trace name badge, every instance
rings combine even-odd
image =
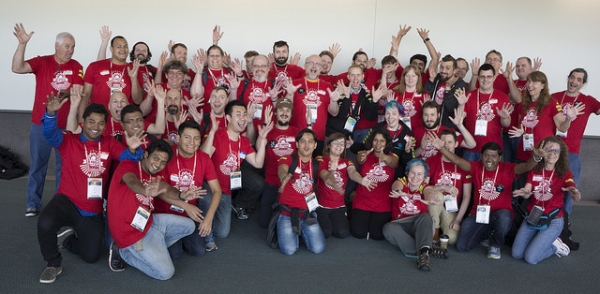
[[[316,210],[319,206],[319,204],[315,193],[313,192],[310,193],[304,196],[310,213]]]
[[[523,135],[523,150],[526,151],[532,151],[534,146],[534,137],[533,133],[527,133]]]
[[[401,119],[408,128],[412,129],[411,122],[411,118],[408,116],[404,117],[401,118]]]
[[[490,205],[477,205],[476,219],[476,223],[485,224],[489,224],[489,219],[491,210]]]
[[[308,104],[309,111],[311,112],[311,123],[315,123],[317,119],[317,105],[315,104]]]
[[[262,114],[263,106],[262,104],[255,104],[256,109],[253,115],[253,119],[260,119],[262,118]]]
[[[170,208],[170,210],[180,213],[183,213],[184,211],[184,209],[180,207],[175,205],[171,205]]]
[[[473,135],[478,136],[485,136],[487,135],[487,131],[488,121],[484,119],[478,119],[477,121],[476,119],[475,134]]]
[[[103,192],[102,185],[102,178],[88,178],[87,193],[87,199],[94,200],[98,199],[102,199],[102,190]]]
[[[352,117],[348,117],[346,122],[344,126],[344,130],[348,131],[348,132],[352,133],[357,122],[357,120]]]
[[[242,172],[240,171],[234,171],[236,172],[231,172],[230,177],[230,189],[233,190],[241,189],[242,187]]]
[[[457,199],[451,195],[445,195],[444,198],[444,203],[446,211],[446,212],[450,213],[459,211],[458,210],[458,206]]]
[[[461,174],[457,173],[452,173],[451,176],[452,179],[460,180],[461,178]]]
[[[150,211],[140,206],[137,210],[131,223],[131,226],[135,228],[141,232],[143,232],[148,221],[150,215]]]

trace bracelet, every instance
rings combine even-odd
[[[427,38],[422,41],[425,43],[428,41],[430,41],[430,38]]]
[[[538,163],[544,158],[542,157],[541,157],[538,159],[534,158],[536,157],[535,154],[532,156],[534,161]]]
[[[242,74],[236,76],[239,78],[243,78],[245,76]]]
[[[181,196],[181,191],[179,191],[178,198],[180,200],[184,201],[183,197],[182,199]]]

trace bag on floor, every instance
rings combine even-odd
[[[20,177],[24,175],[28,172],[28,167],[24,163],[20,162],[17,155],[13,153],[10,149],[0,146],[0,179],[9,180]]]

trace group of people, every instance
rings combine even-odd
[[[464,79],[470,68],[466,60],[437,52],[426,29],[417,29],[430,55],[415,54],[405,68],[397,60],[399,44],[412,27],[402,25],[379,69],[363,50],[356,51],[347,72],[334,75],[329,72],[340,47],[336,43],[322,53],[308,56],[300,68],[298,53],[289,61],[289,45],[277,40],[268,56],[251,50],[245,54],[246,70],[239,59],[229,57],[217,44],[223,35],[218,26],[213,30],[213,45],[194,54],[191,60],[196,72],[187,67],[187,46],[171,41],[156,67],[149,64],[152,55],[147,44],[139,41],[130,50],[126,39],[102,28],[99,58],[85,69],[73,58],[75,39],[70,33],[57,34],[54,54],[25,60],[25,48],[34,32],[27,33],[21,23],[13,29],[19,43],[11,64],[14,73],[34,73],[37,80],[30,135],[31,167],[28,180],[26,216],[38,216],[38,240],[46,265],[39,282],[52,283],[61,272],[61,250],[68,250],[88,262],[96,262],[104,245],[109,251],[109,265],[112,271],[122,271],[126,263],[154,278],[164,280],[175,274],[172,260],[186,252],[195,257],[217,249],[216,239],[229,236],[232,215],[243,221],[258,207],[258,226],[267,229],[267,243],[288,256],[298,250],[300,236],[308,249],[316,254],[325,251],[327,237],[387,240],[405,255],[417,258],[418,270],[431,270],[430,256],[448,258],[447,244],[455,244],[459,252],[469,251],[481,243],[488,246],[488,258],[499,259],[513,220],[515,204],[526,206],[529,213],[519,227],[512,248],[512,256],[534,264],[554,254],[568,256],[570,248],[558,237],[572,209],[572,201],[582,198],[576,187],[580,175],[579,147],[589,115],[600,114],[600,102],[579,91],[587,82],[587,72],[579,67],[569,73],[566,91],[550,95],[547,76],[539,70],[542,61],[521,56],[515,64],[517,79],[513,80],[513,67],[496,49],[488,52],[482,65],[477,57],[470,64],[472,79],[467,83]],[[51,149],[57,149],[56,194],[41,211],[44,181]],[[105,58],[108,47],[112,57]]]

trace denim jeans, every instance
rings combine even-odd
[[[41,125],[34,124],[32,123],[29,136],[30,142],[30,164],[27,188],[27,208],[35,208],[39,210],[42,205],[42,197],[49,159],[53,148],[50,146],[44,137]],[[56,192],[58,189],[60,183],[61,161],[60,153],[55,149],[56,167],[55,177],[56,179]]]
[[[490,236],[490,246],[497,247],[501,247],[504,243],[504,239],[510,229],[512,222],[512,213],[508,210],[503,209],[491,212],[489,222],[489,224],[476,223],[476,215],[470,215],[465,219],[463,220],[456,245],[457,251],[462,252],[470,251],[478,245],[484,236]]]
[[[476,152],[464,149],[463,150],[463,159],[470,161],[476,162],[481,160],[481,154],[480,152]]]
[[[577,187],[579,179],[581,172],[581,164],[580,155],[575,153],[568,153],[569,165],[570,170],[572,173],[574,182]],[[571,216],[572,209],[573,201],[568,192],[564,192],[564,210],[568,213],[569,219]]]
[[[125,262],[141,271],[151,277],[160,280],[166,280],[171,278],[174,273],[174,266],[167,248],[181,238],[191,234],[194,230],[194,223],[190,218],[166,213],[168,214],[153,214],[153,222],[150,228],[146,234],[140,241],[125,248],[119,250],[121,257]]]
[[[551,221],[548,229],[542,231],[529,228],[525,220],[522,224],[521,224],[513,244],[512,251],[512,256],[517,259],[525,259],[526,262],[530,264],[536,264],[545,259],[555,254],[557,249],[552,244],[558,237],[563,229],[564,219],[563,217],[557,217]]]
[[[205,242],[208,243],[214,240],[214,238],[226,238],[230,232],[231,224],[231,218],[232,208],[231,195],[223,193],[218,207],[215,213],[213,220],[212,232],[205,237]],[[208,208],[212,200],[212,194],[208,188],[208,193],[204,197],[204,205],[200,204],[198,205],[202,210],[202,207],[206,207],[205,212]]]
[[[277,236],[280,249],[281,252],[286,255],[291,255],[297,251],[299,247],[299,236],[293,232],[292,227],[291,216],[280,215],[277,224]],[[307,225],[303,219],[300,219],[301,235],[308,250],[314,253],[322,253],[325,249],[325,238],[321,229],[318,223],[311,225]],[[314,211],[312,215],[315,215]]]

